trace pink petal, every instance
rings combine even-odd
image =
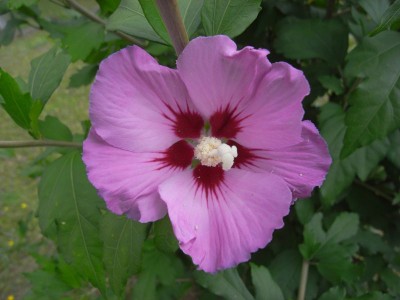
[[[302,72],[285,63],[274,63],[267,74],[263,78],[259,84],[257,90],[252,99],[237,117],[240,121],[240,129],[234,138],[241,144],[251,148],[268,149],[274,149],[289,146],[301,142],[301,122],[304,112],[302,106],[302,101],[309,92],[309,85]]]
[[[174,151],[166,151],[163,153],[135,153],[113,147],[100,138],[92,128],[88,137],[83,144],[83,159],[87,167],[88,177],[91,182],[97,189],[100,195],[106,202],[108,209],[117,214],[127,214],[130,218],[144,222],[154,221],[163,217],[166,213],[166,208],[165,203],[161,200],[157,189],[159,184],[174,174],[178,173],[190,165],[193,155],[193,150],[190,146],[184,147],[178,143],[174,145]],[[174,153],[181,154],[177,157],[174,157]]]
[[[293,193],[293,198],[302,198],[309,197],[313,189],[317,186],[321,186],[332,162],[327,146],[325,142],[314,125],[308,121],[302,122],[302,142],[292,146],[280,149],[261,151],[251,150],[238,145],[238,157],[235,161],[236,167],[247,170],[272,173],[284,179],[289,185]]]
[[[138,47],[133,46],[124,49],[110,56],[102,62],[91,90],[90,99],[90,116],[93,126],[100,137],[108,143],[119,148],[138,152],[156,151],[167,148],[181,138],[199,138],[203,123],[202,117],[194,111],[185,86],[179,77],[177,71],[159,65],[155,59]]]
[[[177,64],[178,71],[187,88],[195,105],[205,118],[209,119],[213,136],[223,138],[234,139],[238,142],[252,148],[269,149],[285,147],[301,142],[301,121],[304,113],[301,102],[309,92],[309,85],[302,72],[285,63],[277,63],[271,64],[266,57],[269,51],[261,49],[255,49],[248,47],[238,51],[234,42],[225,36],[197,38],[191,41],[178,59]]]
[[[266,58],[268,51],[262,49],[258,50],[248,47],[238,51],[235,43],[226,36],[215,36],[211,37],[200,37],[192,40],[184,50],[177,60],[177,68],[181,77],[188,89],[191,97],[197,108],[207,119],[215,112],[220,109],[224,109],[229,106],[234,107],[249,100],[257,80],[259,79],[261,73],[265,71],[270,64]]]
[[[266,246],[272,238],[273,230],[283,227],[283,217],[288,214],[292,199],[291,193],[286,183],[275,175],[267,174],[253,173],[237,169],[232,169],[224,173],[222,177],[218,175],[213,179],[198,178],[199,173],[187,170],[174,176],[160,185],[159,190],[161,197],[166,203],[175,234],[179,241],[182,250],[192,257],[193,261],[201,269],[208,272],[215,272],[219,270],[232,267],[241,262],[249,260],[251,253]]]

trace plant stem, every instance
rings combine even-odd
[[[178,7],[177,0],[156,0],[156,3],[164,23],[171,39],[173,45],[178,56],[181,53],[189,41],[187,33]]]
[[[368,184],[361,181],[357,179],[356,178],[355,183],[371,191],[376,194],[376,195],[381,197],[391,202],[393,201],[394,195],[392,198],[390,195],[379,189],[369,185]]]
[[[299,289],[298,296],[297,300],[303,300],[305,299],[306,289],[308,278],[309,265],[309,261],[305,260],[303,260],[303,262],[301,272],[300,284]]]
[[[50,140],[22,140],[20,141],[0,141],[0,148],[12,148],[33,147],[67,147],[78,148],[82,147],[82,143],[64,141]]]
[[[105,28],[106,24],[106,21],[105,21],[101,18],[84,7],[74,0],[65,0],[65,1],[69,7],[75,10],[93,21],[98,23],[104,26]],[[145,46],[146,42],[139,39],[137,39],[131,36],[120,31],[117,30],[112,32],[124,39],[134,44],[141,46]]]
[[[325,18],[328,19],[332,18],[333,14],[334,16],[335,8],[336,0],[328,0],[326,9],[326,13]]]

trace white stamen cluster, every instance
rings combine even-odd
[[[221,163],[222,163],[222,168],[226,171],[232,168],[235,159],[238,155],[236,146],[230,146],[222,142],[218,139],[213,137],[202,137],[199,143],[195,149],[195,157],[200,160],[201,164],[207,166],[214,167]]]

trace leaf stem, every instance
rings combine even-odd
[[[107,23],[101,18],[84,7],[74,0],[65,0],[66,4],[71,8],[75,10],[93,21],[98,23],[104,26],[105,27]],[[141,46],[145,46],[146,42],[142,40],[133,37],[120,31],[116,30],[117,31],[111,31],[120,37],[134,44]]]
[[[347,90],[343,97],[343,108],[346,109],[348,105],[348,101],[351,95],[356,89],[358,86],[362,81],[362,79],[360,78],[358,78],[354,80],[352,84]],[[341,77],[345,79],[345,77],[343,76]],[[345,85],[346,87],[346,83],[344,80]]]
[[[299,289],[297,300],[303,300],[305,299],[306,289],[308,278],[309,265],[309,261],[307,260],[303,260],[301,272],[300,284]]]
[[[22,140],[20,141],[0,141],[0,148],[13,148],[34,147],[65,147],[78,148],[83,147],[81,143],[65,141],[49,140]]]
[[[184,24],[183,20],[178,7],[177,0],[156,0],[156,3],[159,10],[161,16],[168,32],[175,50],[178,55],[182,52],[186,45],[188,44],[189,40]]]
[[[332,18],[335,12],[335,8],[336,0],[328,0],[326,9],[326,13],[325,18],[328,19]]]

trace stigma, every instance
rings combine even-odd
[[[214,167],[221,163],[222,165],[222,169],[226,171],[232,168],[235,159],[238,155],[236,146],[230,146],[224,143],[220,140],[216,138],[212,137],[203,137],[199,140],[199,144],[195,148],[195,157],[200,160],[201,164],[205,166]]]

